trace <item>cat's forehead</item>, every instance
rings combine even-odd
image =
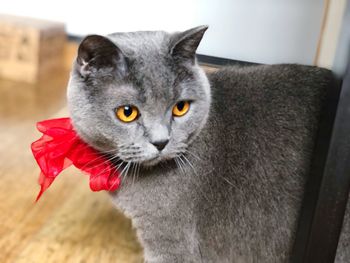
[[[129,60],[129,79],[130,83],[137,92],[139,100],[150,105],[156,103],[166,105],[180,97],[183,90],[183,86],[177,84],[185,79],[189,79],[193,77],[191,71],[182,66],[177,64],[171,56],[169,50],[170,39],[171,35],[163,31],[138,31],[140,32],[120,33],[116,33],[108,37],[119,47]]]
[[[166,103],[170,100],[172,100],[179,96],[181,89],[175,85],[175,80],[176,78],[175,73],[165,66],[158,63],[157,64],[149,65],[146,67],[136,67],[131,73],[132,78],[132,82],[133,88],[137,90],[138,96],[141,100],[148,104],[157,103]]]
[[[138,57],[147,58],[147,56],[159,53],[167,52],[170,39],[170,34],[166,32],[162,31],[138,31],[136,32],[116,33],[108,36],[122,51],[127,57]]]

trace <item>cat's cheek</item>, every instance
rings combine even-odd
[[[145,160],[154,158],[159,155],[157,154],[159,153],[157,149],[149,143],[145,142],[143,145],[142,150],[143,148],[143,155]]]

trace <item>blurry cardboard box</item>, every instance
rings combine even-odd
[[[20,81],[32,83],[36,82],[41,76],[49,73],[62,66],[62,62],[64,47],[66,40],[65,26],[61,23],[22,17],[18,17],[0,14],[0,77]]]

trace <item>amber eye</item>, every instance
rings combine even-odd
[[[117,116],[121,121],[126,122],[131,122],[135,120],[139,115],[139,112],[137,108],[133,106],[129,105],[124,105],[126,106],[122,106],[118,108],[117,107],[116,114]]]
[[[173,116],[180,117],[186,114],[188,111],[190,107],[190,102],[186,101],[181,101],[179,102],[174,106],[172,111],[173,115]]]

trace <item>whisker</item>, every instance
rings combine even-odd
[[[197,160],[202,161],[202,159],[198,156],[194,154],[194,153],[187,149],[185,149],[185,152],[188,153],[197,159]]]
[[[122,160],[120,164],[117,164],[116,170],[120,170],[119,169],[124,163]]]
[[[190,161],[185,155],[181,153],[180,155],[187,163],[191,168],[196,176],[199,177],[199,176],[196,170]],[[205,199],[209,202],[210,202],[209,197],[208,199],[207,193],[203,191],[201,186],[197,184],[195,180],[193,180],[193,182],[197,187],[202,194]],[[211,188],[210,189],[211,194],[213,194],[213,192]],[[206,178],[205,176],[204,178]]]
[[[109,167],[108,165],[107,167],[106,167],[97,174],[92,177],[93,178],[95,178],[99,176],[105,172]],[[98,164],[98,165],[92,167],[92,169],[97,167],[107,162],[108,161],[103,162],[102,164]],[[119,156],[113,156],[115,157],[111,158],[111,160],[117,157]]]
[[[132,161],[131,166],[130,172],[132,179],[132,185],[134,185],[134,181],[135,181],[134,177],[135,169],[135,163],[133,162]]]
[[[218,176],[228,183],[230,185],[235,188],[237,187],[225,177],[221,175],[218,174]]]
[[[139,176],[141,165],[140,163],[136,163],[137,165],[136,178],[136,180]]]
[[[125,178],[126,180],[129,170],[129,169],[132,163],[130,161],[127,165],[127,169],[125,173]]]
[[[130,162],[127,162],[125,166],[121,172],[120,175],[121,173],[122,180],[126,180],[127,171],[130,165]]]
[[[194,167],[187,157],[183,154],[181,154],[181,155],[188,164],[192,169],[196,176],[198,176],[198,175],[195,168]]]
[[[183,168],[179,160],[180,160],[179,156],[176,156],[175,159],[176,163],[177,163],[179,168],[180,168],[182,174],[185,175],[184,169]]]
[[[128,163],[124,163],[125,165],[121,172],[120,173],[121,176],[123,176],[126,169],[128,165]]]
[[[99,166],[102,166],[109,162],[113,161],[114,159],[118,158],[118,155],[115,155],[111,157],[106,159],[107,158],[100,157],[102,156],[98,156],[81,167],[80,169],[84,169],[91,164],[101,158],[105,160],[101,163],[97,164],[96,165],[91,167],[91,169],[95,168]]]
[[[122,175],[121,174],[119,171],[119,168],[125,163],[121,160],[120,159],[120,164],[116,167],[113,173],[113,175],[114,177],[116,173],[118,173],[118,177],[121,178]],[[114,185],[115,187],[116,181],[115,184],[114,182],[110,188],[111,189],[113,189]]]
[[[185,163],[181,157],[182,154],[181,153],[178,157],[184,168],[185,168],[186,164]]]
[[[173,160],[174,160],[178,169],[180,169],[178,163],[177,156],[175,156]]]

